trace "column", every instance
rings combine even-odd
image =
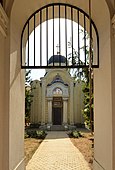
[[[42,124],[45,124],[45,80],[43,80],[42,83],[42,121],[41,119]]]
[[[115,47],[114,49],[115,45],[115,13],[112,20],[113,30],[112,45],[112,63],[111,61],[112,65],[112,111],[113,109],[112,114],[112,122],[113,120],[112,127],[112,134],[113,144],[112,148],[113,152],[113,162],[114,166],[113,164],[113,169],[115,169],[115,125],[114,127],[115,123],[115,103],[114,105],[115,97],[115,81],[114,77],[115,73],[115,66],[114,68],[115,62],[115,56],[114,58],[115,54]]]
[[[73,82],[71,82],[70,85],[70,124],[73,125],[74,124],[74,120],[72,119],[74,119],[73,112]]]
[[[11,58],[10,57],[10,43],[9,34],[6,38],[7,30],[9,33],[10,27],[8,26],[7,28],[7,20],[5,18],[6,15],[0,3],[0,82],[1,80],[0,87],[0,169],[3,170],[1,169],[9,170],[9,162],[10,164],[9,157],[10,153],[9,152],[9,148],[11,145],[11,144],[9,140],[12,132],[15,136],[15,132],[14,131],[16,130],[16,136],[17,134],[17,128],[13,128],[13,132],[11,131],[10,131],[9,127],[11,126],[18,127],[13,124],[17,122],[12,119],[12,122],[10,122],[11,116],[12,118],[12,112],[11,115],[9,111],[11,107],[9,104],[12,98],[13,97],[8,95],[10,94],[9,92],[12,87],[14,83],[11,85],[9,81],[10,81],[10,77],[11,71],[9,66]],[[19,105],[21,112],[15,112],[15,119],[16,121],[16,115],[19,115],[21,118],[24,117],[23,112],[24,114],[23,106],[21,106]],[[20,90],[19,93],[15,93],[18,91],[13,91],[18,97],[22,95],[22,96],[24,95],[20,92],[23,88],[23,87],[18,90]],[[14,80],[13,82],[15,82],[17,80],[17,76],[16,78],[15,76]],[[12,105],[16,107],[18,106],[12,102]],[[15,148],[14,149],[12,152],[13,152],[17,153],[16,155],[18,155],[18,154],[19,153],[15,152]],[[22,127],[23,126],[24,126],[23,122],[20,122]],[[15,62],[13,66],[13,68],[17,69],[15,66]],[[16,138],[12,138],[12,141],[16,140],[14,139]],[[20,139],[18,138],[20,140],[22,136],[20,136]],[[20,150],[20,146],[19,144],[19,148]],[[10,26],[10,21],[9,24]],[[13,114],[14,116],[14,111]],[[23,131],[22,134],[23,136]],[[17,142],[16,143],[18,146]],[[20,154],[19,157],[20,159]],[[5,31],[4,29],[5,27]],[[14,74],[15,75],[15,71]],[[20,85],[20,82],[19,83]],[[21,98],[20,99],[21,101]],[[20,114],[21,113],[23,114]]]
[[[63,98],[63,124],[67,124],[67,102],[68,98]]]
[[[51,124],[52,124],[52,98],[48,98],[48,123]]]

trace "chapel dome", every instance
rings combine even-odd
[[[48,62],[48,64],[52,64],[54,60],[54,63],[66,63],[66,58],[63,56],[59,54],[58,56],[58,54],[56,55],[51,56]]]

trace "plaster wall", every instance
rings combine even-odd
[[[111,23],[110,19],[109,12],[106,7],[105,7],[100,2],[100,7],[99,7],[94,4],[96,9],[98,7],[98,12],[105,17],[102,18],[98,18],[98,28],[100,40],[100,64],[99,69],[95,69],[94,74],[94,109],[95,121],[94,119],[95,125],[95,142],[94,147],[95,145],[94,154],[94,169],[98,170],[99,169],[107,169],[111,170],[113,169],[112,164],[112,102],[111,83],[111,54],[110,43],[111,45],[110,36],[110,27]]]
[[[41,122],[41,117],[42,113],[41,112],[42,108],[41,95],[41,91],[40,82],[37,80],[35,80],[32,84],[32,92],[33,98],[32,96],[31,111],[31,123],[37,123]]]
[[[1,116],[0,123],[0,133],[2,136],[3,137],[3,125],[4,116],[3,116],[5,111],[4,110],[5,107],[3,107],[4,103],[4,95],[5,91],[4,87],[5,84],[4,79],[4,68],[3,70],[4,62],[4,56],[3,58],[4,54],[4,38],[2,34],[1,33],[0,31],[0,38],[1,40],[0,45],[0,49],[1,53],[0,58],[1,62],[0,63],[0,69],[1,75],[0,73],[0,78],[2,81],[2,83],[0,83],[0,94],[1,92],[0,99],[0,118]],[[3,151],[3,138],[2,138],[1,137],[0,144],[0,157],[2,157]],[[2,169],[3,165],[2,159],[0,159],[0,169]],[[4,90],[2,90],[3,88]]]
[[[81,83],[76,83],[76,84],[74,88],[74,122],[77,123],[84,123],[83,120],[82,111],[84,107],[83,104],[83,94],[82,90]]]
[[[24,70],[21,70],[20,65],[20,40],[19,42],[20,37],[19,30],[12,18],[11,20],[10,27],[10,34],[11,38],[10,43],[10,83],[10,90],[9,88],[10,94],[10,99],[9,97],[10,102],[10,106],[9,115],[10,113],[9,122],[9,169],[14,170],[14,169],[19,170],[23,170],[24,168],[24,122],[25,122],[24,118],[25,110],[24,111],[25,106],[24,102],[25,100],[24,73],[25,73]]]

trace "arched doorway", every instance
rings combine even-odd
[[[92,60],[93,62],[92,64],[94,68],[99,67],[99,38],[97,29],[92,19],[91,22],[91,26],[90,23],[89,16],[81,9],[71,5],[62,3],[52,3],[54,4],[49,4],[39,9],[29,17],[29,18],[26,22],[22,31],[21,38],[21,68],[76,68],[82,68],[89,67],[89,59],[88,52],[86,52],[90,49],[88,41],[88,37],[89,35],[93,40],[93,56]],[[58,41],[59,45],[58,46],[59,50],[57,54],[58,60],[58,62],[55,62],[54,45],[55,47],[55,37],[57,38],[58,35]],[[61,55],[59,55],[64,47],[64,56],[66,56],[65,63],[67,64],[63,65],[62,66],[61,59],[62,61]],[[70,56],[67,44],[69,43],[68,40],[68,32],[71,32],[70,36],[71,40],[70,45],[71,43],[70,49],[71,47],[71,58]],[[57,110],[54,106],[53,109],[53,119],[54,119],[56,115],[56,111],[58,111],[58,113],[62,113],[58,106]],[[48,62],[49,55],[49,52],[52,47],[52,64],[49,64],[50,60],[50,58]],[[37,32],[35,26],[40,25],[38,39],[36,38]],[[63,38],[62,29],[62,24],[61,20],[64,19],[64,34],[65,36]],[[74,27],[74,21],[78,23],[77,31]],[[34,34],[33,37],[33,42],[30,41],[30,34]],[[81,39],[80,32],[83,32],[83,40]],[[53,26],[49,27],[50,23],[49,20],[51,20],[52,18],[52,25]],[[43,44],[42,39],[46,42],[46,46],[43,46]],[[36,48],[36,43],[38,47],[38,56],[36,53],[37,49]],[[77,52],[74,47],[76,43],[77,45]],[[47,36],[43,38],[43,30],[44,30],[44,34]],[[43,29],[44,27],[43,26],[43,22],[45,22],[45,29]],[[55,25],[59,28],[55,31]],[[50,29],[52,29],[52,33],[48,33]],[[68,20],[69,18],[71,22],[68,25]],[[44,54],[43,53],[45,50],[45,59],[43,58]],[[33,53],[29,50],[33,48]],[[81,25],[84,27],[83,29],[79,26]],[[83,43],[83,47],[79,46]],[[75,39],[77,39],[77,41],[75,44]],[[55,23],[56,18],[58,21]],[[65,40],[66,41],[62,42],[64,38]],[[65,44],[63,48],[62,44]],[[55,124],[57,123],[55,119]],[[90,24],[90,28],[89,30],[89,26]],[[52,44],[51,46],[48,44]],[[45,109],[44,107],[44,111],[45,113]],[[60,116],[60,120],[61,122],[61,118]],[[32,31],[33,28],[33,33]],[[90,31],[90,35],[89,34]]]

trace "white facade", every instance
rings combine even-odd
[[[43,78],[42,77],[41,81],[35,80],[32,83],[32,87],[33,101],[31,105],[31,123],[36,123],[49,124],[53,125],[54,124],[64,125],[65,124],[80,124],[84,124],[83,115],[82,117],[83,103],[83,96],[81,84],[74,80],[66,70],[60,69],[57,69],[53,70],[47,70],[47,72]],[[56,117],[61,120],[59,122],[55,122]],[[75,91],[76,93],[77,91],[77,97],[76,95]]]

